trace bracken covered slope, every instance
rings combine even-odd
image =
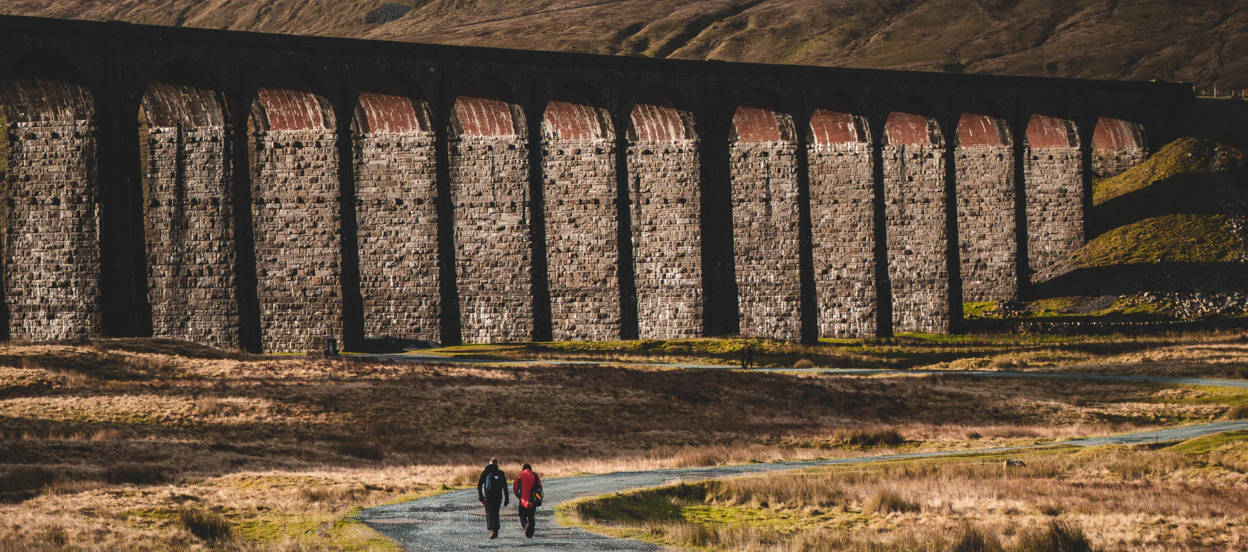
[[[1159,79],[1229,87],[1248,87],[1248,4],[1238,0],[792,0],[116,0],[10,0],[0,5],[0,13],[95,20],[116,20],[151,24],[513,48],[740,61],[1140,80]]]

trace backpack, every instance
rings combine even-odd
[[[538,480],[535,474],[535,480],[534,487],[532,488],[530,501],[534,507],[541,506],[543,501],[543,489],[539,478]]]
[[[486,495],[491,496],[499,495],[506,483],[505,478],[501,470],[493,470],[486,478],[483,486]]]

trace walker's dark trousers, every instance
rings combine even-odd
[[[498,531],[500,528],[499,514],[501,506],[501,500],[487,500],[485,504],[487,530],[492,531]]]
[[[520,522],[526,529],[525,533],[527,537],[532,537],[533,535],[535,523],[535,514],[536,508],[529,508],[519,507],[519,512]]]

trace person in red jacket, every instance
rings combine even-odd
[[[532,470],[531,466],[526,463],[515,479],[513,485],[514,495],[518,498],[520,522],[524,529],[526,538],[532,538],[535,526],[535,512],[537,505],[534,501],[534,490],[541,490],[541,480]]]

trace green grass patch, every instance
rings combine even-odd
[[[969,320],[1017,320],[1059,318],[1102,318],[1109,319],[1164,316],[1166,313],[1162,305],[1154,301],[1147,301],[1131,296],[1114,299],[1109,306],[1097,308],[1088,306],[1102,303],[1102,297],[1066,296],[1041,299],[1030,302],[1013,312],[1005,313],[997,311],[995,305],[991,308],[982,308],[983,303],[964,303],[964,317]]]
[[[1230,446],[1248,444],[1248,430],[1242,430],[1195,438],[1170,446],[1167,450],[1188,455],[1201,455]]]
[[[1180,397],[1171,397],[1155,399],[1158,403],[1181,404],[1223,405],[1231,408],[1238,407],[1248,407],[1248,390],[1226,387],[1195,385],[1180,385],[1181,388],[1197,391],[1195,395]]]
[[[572,501],[557,508],[556,515],[561,524],[581,527],[626,538],[638,538],[667,545],[682,544],[679,540],[668,538],[665,531],[654,529],[655,524],[676,525],[691,525],[713,530],[721,527],[789,533],[806,528],[834,523],[842,526],[866,522],[866,516],[860,513],[829,509],[817,512],[807,512],[758,506],[709,503],[707,483],[685,483],[655,488],[617,493]]]
[[[247,519],[235,524],[237,533],[246,540],[264,543],[291,542],[303,547],[359,552],[394,552],[402,549],[394,542],[384,537],[355,518],[360,509],[353,509],[347,512],[332,514],[301,516],[268,515]]]
[[[524,350],[526,344],[467,344],[463,345],[450,346],[419,350],[421,354],[431,354],[452,357],[490,357]]]
[[[988,301],[986,302],[968,302],[963,304],[963,316],[967,319],[973,319],[992,318],[999,308],[996,302]]]
[[[1093,189],[1093,204],[1099,205],[1108,201],[1146,188],[1157,182],[1183,175],[1199,175],[1233,169],[1244,165],[1244,154],[1229,146],[1205,139],[1188,137],[1178,139],[1168,144],[1141,163],[1116,176],[1096,180]]]
[[[1202,214],[1171,214],[1142,220],[1112,229],[1088,242],[1075,255],[1076,264],[1082,268],[1137,264],[1150,264],[1166,262],[1211,263],[1237,262],[1245,252],[1231,227],[1231,218],[1224,215]]]
[[[937,366],[957,361],[982,359],[986,362],[1003,354],[1048,351],[1062,359],[1107,355],[1165,346],[1183,338],[1183,334],[1153,337],[1114,335],[1077,335],[1054,333],[994,333],[942,334],[907,333],[885,338],[846,339],[822,339],[815,345],[804,345],[773,340],[733,338],[715,339],[576,342],[546,342],[508,345],[504,348],[494,348],[498,360],[578,360],[604,364],[655,363],[718,365],[728,367],[740,365],[740,347],[748,342],[753,350],[755,367],[777,369],[794,368],[808,365],[827,368],[900,369]],[[1155,306],[1126,300],[1112,301],[1109,308],[1089,309],[1083,307],[1095,298],[1071,298],[1039,301],[1042,311],[1017,316],[1036,318],[1059,316],[1068,317],[1115,316],[1128,319],[1155,316]],[[1239,338],[1237,333],[1227,339]]]

